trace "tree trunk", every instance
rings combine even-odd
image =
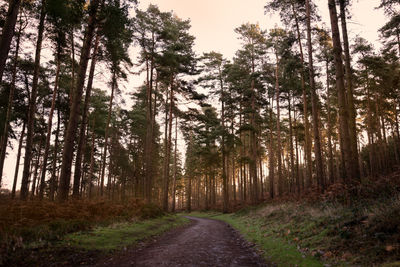
[[[70,187],[71,169],[73,157],[74,143],[76,135],[79,117],[82,94],[85,80],[89,57],[96,24],[95,16],[96,16],[99,0],[93,0],[90,5],[89,12],[89,19],[86,31],[82,48],[77,80],[76,81],[73,97],[65,139],[63,151],[60,179],[60,185],[58,198],[60,202],[67,201]]]
[[[279,59],[276,51],[276,59],[275,80],[275,92],[276,96],[277,112],[277,149],[278,171],[278,192],[279,196],[282,196],[283,192],[283,187],[282,166],[281,151],[282,147],[281,138],[280,116],[280,95],[279,74]]]
[[[13,36],[14,36],[15,27],[20,6],[22,0],[10,0],[2,32],[0,42],[0,81],[1,83],[6,63],[6,62],[10,48]]]
[[[36,108],[36,101],[38,90],[38,86],[40,66],[40,62],[44,29],[44,26],[46,14],[45,9],[46,2],[47,1],[43,0],[42,3],[38,29],[38,33],[36,45],[35,59],[31,93],[29,107],[27,122],[27,134],[25,152],[24,166],[23,170],[20,195],[21,200],[26,200],[28,196],[29,188],[28,189],[29,179],[29,173],[32,157],[32,152],[34,133],[34,127]]]
[[[152,112],[152,94],[153,72],[153,59],[151,61],[149,70],[149,63],[147,58],[146,62],[147,72],[146,100],[146,128],[145,151],[145,182],[144,180],[145,188],[144,193],[146,201],[151,202],[151,189],[152,185],[151,185],[153,169],[152,158],[153,128],[152,117],[153,119]]]
[[[91,140],[92,138],[91,151],[90,161],[89,174],[88,180],[89,192],[89,199],[91,199],[92,186],[93,174],[94,170],[94,166],[95,142],[95,129],[94,131],[95,125],[95,120],[93,120],[92,131],[92,135]]]
[[[357,115],[356,112],[354,100],[351,61],[347,29],[346,16],[346,5],[345,0],[339,0],[340,7],[341,27],[342,28],[343,44],[345,59],[345,70],[347,86],[347,92],[346,96],[349,121],[349,133],[351,145],[352,161],[352,165],[353,169],[352,174],[352,179],[360,180],[360,167],[358,163],[358,152],[356,118]]]
[[[305,66],[304,55],[301,40],[301,36],[298,17],[293,1],[291,1],[292,11],[294,15],[296,27],[297,37],[299,48],[302,67],[301,76],[302,95],[303,101],[303,109],[305,133],[305,148],[306,170],[307,184],[309,185],[311,184],[312,170],[312,166],[311,149],[312,145],[311,141],[310,128],[308,117],[308,107],[307,94],[305,82],[305,71],[304,64]]]
[[[251,87],[252,87],[251,102],[251,108],[252,110],[250,123],[252,127],[250,134],[249,147],[250,145],[250,158],[251,158],[249,166],[249,172],[250,176],[249,181],[251,186],[250,195],[253,204],[258,204],[258,188],[257,183],[258,185],[257,164],[257,146],[256,123],[256,117],[255,119],[256,111],[255,101],[256,96],[254,80],[252,80]],[[253,72],[254,74],[254,67]]]
[[[75,81],[75,48],[74,33],[74,29],[72,28],[70,33],[71,51],[71,56],[72,60],[71,65],[71,84],[68,98],[69,100],[69,108],[71,108],[72,104],[74,91]]]
[[[39,197],[41,199],[43,199],[44,192],[45,186],[45,180],[47,169],[47,163],[50,147],[51,131],[52,127],[53,117],[58,91],[58,87],[60,68],[60,60],[61,48],[60,44],[58,44],[57,53],[57,59],[56,57],[57,63],[55,81],[55,83],[53,91],[51,107],[48,120],[47,131],[45,147],[44,155],[43,156],[43,163],[41,173],[41,180],[40,178],[41,183]]]
[[[55,137],[54,146],[54,153],[52,165],[53,171],[52,169],[52,174],[50,184],[50,193],[49,197],[51,201],[54,201],[54,197],[58,181],[57,166],[58,151],[59,145],[59,137],[61,122],[61,113],[59,109],[58,108],[57,115],[57,125]],[[58,102],[60,97],[59,92],[58,94]]]
[[[26,123],[24,120],[19,143],[17,155],[17,159],[15,169],[13,184],[11,196],[13,200],[15,198],[16,188],[18,176],[20,163],[22,146],[23,146],[23,140],[25,135]]]
[[[295,174],[294,159],[294,155],[293,136],[292,118],[291,115],[291,93],[289,93],[288,104],[289,123],[289,141],[290,159],[290,164],[291,174],[290,176],[292,180],[292,182],[295,181]]]
[[[326,64],[326,76],[327,96],[326,102],[327,108],[327,125],[328,151],[329,162],[328,165],[328,171],[329,181],[332,185],[334,182],[334,169],[332,143],[332,134],[331,107],[331,94],[329,76],[329,63],[327,59]]]
[[[42,135],[40,138],[40,142],[38,147],[38,151],[37,158],[33,173],[33,178],[31,190],[31,198],[32,200],[35,194],[37,181],[37,179],[40,162],[41,157],[42,153]]]
[[[3,170],[6,153],[8,141],[8,134],[11,115],[12,111],[14,94],[16,86],[16,76],[17,72],[18,58],[20,47],[20,40],[22,29],[22,23],[20,18],[20,25],[17,36],[15,52],[14,59],[14,63],[12,73],[12,78],[7,107],[6,117],[5,117],[3,134],[1,139],[0,150],[0,186],[1,188],[2,180]],[[1,78],[0,81],[1,83]]]
[[[274,144],[273,129],[272,116],[273,112],[273,108],[272,104],[273,102],[271,99],[270,116],[270,120],[269,127],[270,125],[269,144],[269,176],[270,188],[269,188],[271,200],[275,197],[274,183],[275,167],[274,148],[275,150]]]
[[[106,125],[105,134],[105,140],[102,158],[102,168],[100,180],[100,196],[103,196],[104,180],[106,163],[107,155],[108,144],[109,132],[111,116],[113,104],[114,94],[117,81],[116,80],[116,71],[117,70],[113,69],[112,83],[111,88],[111,95],[110,99]]]
[[[320,134],[319,127],[318,104],[318,97],[316,92],[314,76],[313,55],[312,43],[311,34],[311,23],[310,4],[310,0],[306,0],[307,24],[307,38],[308,50],[309,62],[308,62],[311,93],[312,107],[313,126],[314,138],[314,152],[316,160],[316,171],[318,184],[321,186],[321,191],[324,192],[325,188],[324,182],[322,157],[321,146]]]
[[[75,164],[74,177],[73,190],[73,194],[72,194],[74,198],[79,198],[79,191],[80,179],[82,171],[82,162],[84,142],[86,138],[85,134],[87,126],[88,112],[90,104],[91,93],[93,84],[95,68],[97,61],[97,57],[98,49],[100,38],[100,34],[97,34],[96,37],[92,53],[92,58],[91,63],[86,90],[82,116],[81,121],[77,151]]]
[[[169,183],[170,155],[172,139],[172,123],[173,117],[174,95],[174,79],[175,78],[171,77],[170,90],[170,103],[169,107],[168,134],[168,138],[166,143],[165,154],[166,160],[165,158],[165,163],[164,169],[165,167],[163,186],[163,209],[164,211],[168,211],[168,199]]]
[[[222,161],[222,183],[223,189],[222,187],[223,195],[223,213],[227,213],[229,208],[229,197],[227,175],[226,165],[227,161],[226,158],[225,137],[225,95],[221,69],[219,69],[219,78],[221,94],[221,114],[222,134],[221,139]]]
[[[344,79],[344,75],[342,57],[342,49],[341,45],[339,32],[337,12],[335,2],[335,0],[328,0],[328,5],[330,14],[330,18],[332,31],[333,49],[336,71],[336,84],[338,92],[339,117],[341,144],[341,151],[343,151],[343,159],[345,167],[345,176],[350,184],[352,177],[354,177],[353,170],[354,170],[353,165],[354,165],[351,150],[351,142],[349,132],[349,124],[348,126],[349,119],[348,112],[346,106],[346,99]]]
[[[175,122],[175,131],[174,150],[174,168],[173,181],[172,200],[172,212],[175,212],[175,206],[176,188],[177,170],[177,140],[178,134],[177,136],[178,130],[178,119],[176,115]]]

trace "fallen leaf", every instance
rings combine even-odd
[[[394,246],[390,245],[387,245],[385,248],[386,251],[390,252],[394,250],[395,249]]]

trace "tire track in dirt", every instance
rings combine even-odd
[[[187,216],[192,222],[188,227],[182,228],[165,234],[151,244],[141,249],[129,250],[117,257],[106,259],[95,266],[182,266],[273,266],[266,264],[262,257],[257,254],[249,243],[244,240],[231,226],[221,221]]]

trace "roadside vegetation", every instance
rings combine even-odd
[[[132,199],[121,203],[114,203],[106,201],[75,201],[67,202],[61,205],[53,202],[42,201],[38,202],[26,202],[0,203],[0,265],[23,266],[35,266],[50,262],[57,263],[67,262],[69,264],[90,261],[94,261],[106,253],[115,252],[128,247],[133,247],[141,242],[187,222],[186,218],[165,214],[157,205],[144,204],[141,200]]]
[[[400,195],[398,189],[400,171],[371,181],[365,180],[364,185],[357,187],[358,196],[347,200],[340,184],[333,185],[323,196],[309,192],[308,197],[300,197],[301,201],[294,198],[278,199],[255,206],[242,208],[233,213],[225,214],[217,212],[192,212],[192,216],[207,217],[222,220],[230,224],[242,234],[249,242],[253,242],[262,253],[267,261],[275,263],[279,266],[325,266],[370,266],[400,266]]]

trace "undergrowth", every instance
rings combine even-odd
[[[305,259],[310,255],[317,260],[336,266],[346,265],[357,266],[400,266],[400,171],[396,171],[390,174],[372,178],[365,178],[357,185],[351,188],[339,183],[330,186],[323,195],[315,188],[300,195],[286,195],[256,206],[249,206],[235,209],[239,206],[231,205],[236,211],[230,214],[213,213],[194,213],[195,216],[205,216],[223,220],[231,224],[236,228],[249,240],[257,244],[260,249],[264,251],[266,258],[282,266],[321,266],[316,263],[305,263]]]
[[[76,200],[61,204],[48,201],[31,201],[30,202],[5,200],[3,198],[0,202],[0,265],[5,258],[9,257],[19,250],[24,249],[30,249],[44,246],[62,239],[67,234],[75,232],[88,230],[95,226],[106,226],[118,222],[135,221],[163,216],[164,214],[158,206],[150,204],[145,204],[141,201],[136,199],[131,199],[121,203],[115,203],[107,201],[94,201]]]

